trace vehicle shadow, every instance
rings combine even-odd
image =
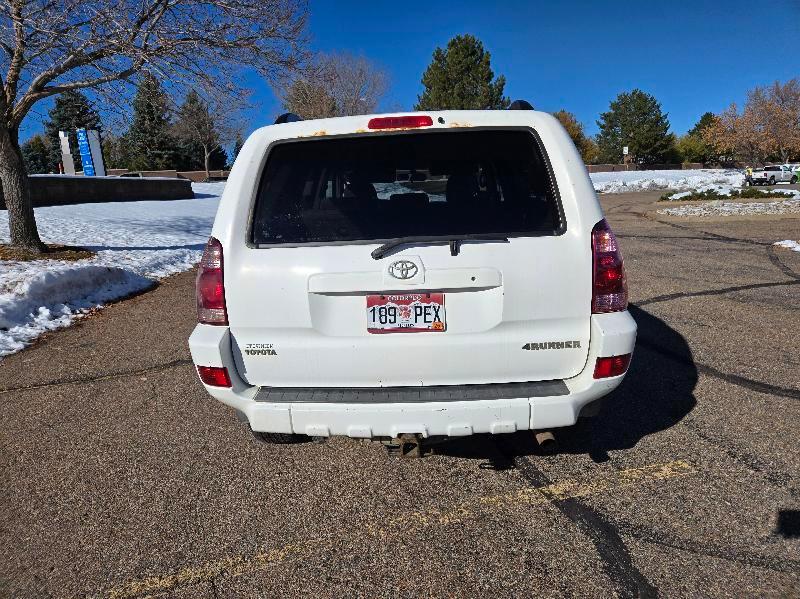
[[[684,337],[660,319],[632,304],[629,308],[638,325],[637,345],[629,371],[622,384],[611,394],[604,399],[599,414],[590,418],[580,418],[575,426],[554,430],[557,442],[556,453],[587,454],[596,462],[608,461],[608,451],[633,448],[644,437],[670,428],[682,420],[696,405],[694,391],[698,378],[698,372],[689,347]],[[489,460],[488,468],[494,461],[501,460],[494,466],[503,469],[502,456],[531,455],[541,454],[529,430],[513,434],[513,443],[487,435],[477,435],[445,442],[434,448],[436,454],[473,459]],[[497,441],[502,442],[503,452],[498,451]]]

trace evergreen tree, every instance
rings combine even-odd
[[[710,126],[714,125],[717,121],[717,117],[711,112],[707,112],[702,115],[698,121],[688,132],[689,135],[701,135],[704,130]]]
[[[56,97],[54,105],[48,114],[49,120],[44,123],[45,134],[49,142],[49,158],[46,172],[59,172],[58,166],[62,161],[59,131],[68,132],[71,152],[76,169],[81,171],[81,158],[76,135],[76,129],[80,128],[102,130],[100,117],[86,96],[79,91],[69,90]]]
[[[235,161],[239,154],[243,146],[245,141],[242,135],[242,131],[237,131],[236,137],[233,148],[233,153],[232,160]]]
[[[133,121],[123,140],[126,144],[127,166],[131,170],[159,170],[176,168],[179,151],[178,145],[171,131],[171,112],[169,108],[169,100],[160,83],[151,73],[145,72],[139,82],[133,104]]]
[[[662,112],[660,104],[654,97],[639,90],[635,89],[628,93],[621,93],[611,102],[609,111],[602,113],[600,119],[597,123],[600,129],[597,139],[601,161],[617,163],[623,160],[623,147],[628,145],[630,158],[636,163],[643,164],[663,163],[676,157],[675,138],[669,131],[670,125],[666,114]]]
[[[21,150],[27,173],[30,174],[40,174],[52,172],[50,167],[51,161],[50,146],[50,142],[48,138],[41,134],[36,134],[21,146]]]
[[[495,78],[490,63],[490,53],[484,49],[482,42],[472,35],[455,36],[449,41],[445,50],[438,47],[434,51],[432,61],[421,78],[424,89],[414,110],[501,109],[507,108],[511,102],[504,95],[505,78],[501,75]]]

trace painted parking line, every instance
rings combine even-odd
[[[648,483],[694,474],[698,470],[687,462],[679,460],[671,462],[611,472],[588,482],[564,481],[540,487],[527,487],[501,494],[477,497],[448,508],[413,511],[364,527],[362,536],[383,539],[436,526],[440,526],[472,520],[492,513],[503,507],[517,507],[529,505],[544,505],[551,501],[590,496]],[[165,592],[189,585],[208,582],[220,575],[232,577],[264,569],[279,563],[321,553],[333,547],[339,541],[335,536],[309,539],[277,548],[261,550],[253,554],[229,557],[185,568],[172,573],[130,581],[107,592],[109,599],[124,599]]]

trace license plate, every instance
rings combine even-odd
[[[444,293],[418,293],[420,294],[376,295],[368,295],[366,304],[367,328],[369,333],[422,332],[429,331],[438,332],[445,331],[446,327]]]

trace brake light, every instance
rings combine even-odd
[[[623,374],[627,371],[631,358],[631,354],[627,354],[617,356],[597,358],[594,373],[594,379],[608,378],[618,376]]]
[[[203,383],[212,386],[228,388],[232,387],[231,380],[226,367],[197,366],[198,375]]]
[[[198,321],[203,324],[224,325],[228,324],[226,308],[223,274],[223,251],[221,243],[211,236],[206,246],[198,268],[196,283],[196,296]]]
[[[627,308],[628,299],[627,284],[622,255],[615,235],[604,218],[594,226],[592,233],[593,270],[593,284],[592,313],[604,313],[622,311]]]
[[[414,115],[410,116],[390,117],[379,117],[370,119],[368,123],[368,129],[374,130],[381,129],[390,129],[413,128],[432,126],[433,122],[431,117],[426,115]]]

